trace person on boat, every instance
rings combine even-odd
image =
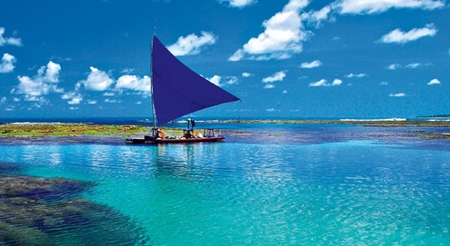
[[[187,129],[187,130],[191,130],[194,131],[194,128],[196,124],[194,120],[189,118],[188,117],[187,124],[188,122]]]
[[[166,133],[162,130],[158,128],[156,128],[155,130],[154,128],[154,133],[156,138],[159,139],[164,139],[166,135]]]
[[[195,121],[189,118],[188,117],[187,124],[188,122],[187,127],[186,131],[185,129],[184,132],[183,137],[186,138],[191,138],[196,137],[194,133],[194,128],[196,124]]]

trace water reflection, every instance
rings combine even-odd
[[[202,143],[198,144],[170,145],[162,145],[154,146],[156,157],[154,164],[156,176],[169,176],[175,178],[186,178],[194,180],[203,179],[209,177],[213,174],[214,166],[217,165],[219,156],[217,154],[218,149],[220,148],[220,144]]]

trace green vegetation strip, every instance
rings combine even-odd
[[[0,126],[0,136],[6,137],[23,136],[30,136],[34,137],[47,136],[119,136],[127,136],[135,134],[148,133],[149,129],[146,127],[134,125],[103,125],[81,124],[4,124]]]

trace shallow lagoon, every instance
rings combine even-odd
[[[214,144],[139,146],[116,144],[56,143],[48,142],[0,145],[0,160],[20,166],[23,174],[47,177],[61,177],[98,183],[95,187],[83,193],[82,197],[111,208],[130,220],[116,220],[115,216],[104,218],[113,225],[133,230],[137,244],[156,245],[228,245],[233,244],[280,245],[355,244],[412,244],[445,245],[450,239],[450,140],[411,138],[413,131],[449,131],[445,129],[387,128],[338,125],[242,125],[235,126],[243,131],[238,134],[229,131],[225,142]],[[56,229],[70,231],[70,227]],[[113,240],[104,244],[118,243]],[[88,235],[94,238],[96,233]]]

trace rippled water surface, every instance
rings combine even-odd
[[[450,240],[450,162],[449,141],[429,140],[410,143],[406,141],[387,141],[374,138],[353,137],[362,130],[354,128],[329,127],[309,130],[299,134],[286,127],[275,133],[271,130],[261,132],[249,130],[251,136],[229,137],[226,142],[214,144],[171,145],[147,146],[84,144],[52,144],[0,146],[0,161],[18,164],[28,176],[58,177],[95,182],[95,186],[82,194],[83,198],[112,209],[114,215],[123,215],[126,219],[116,216],[105,216],[104,221],[111,220],[111,224],[134,232],[136,241],[119,242],[125,244],[170,245],[318,245],[356,245],[398,244],[407,245],[446,245]],[[287,142],[283,140],[288,135],[294,135],[298,140]],[[315,133],[317,137],[314,141],[304,140],[305,136],[312,137]],[[61,226],[60,231],[70,231],[70,227]],[[103,244],[115,244],[113,237]],[[345,132],[345,135],[333,135],[337,131]]]

